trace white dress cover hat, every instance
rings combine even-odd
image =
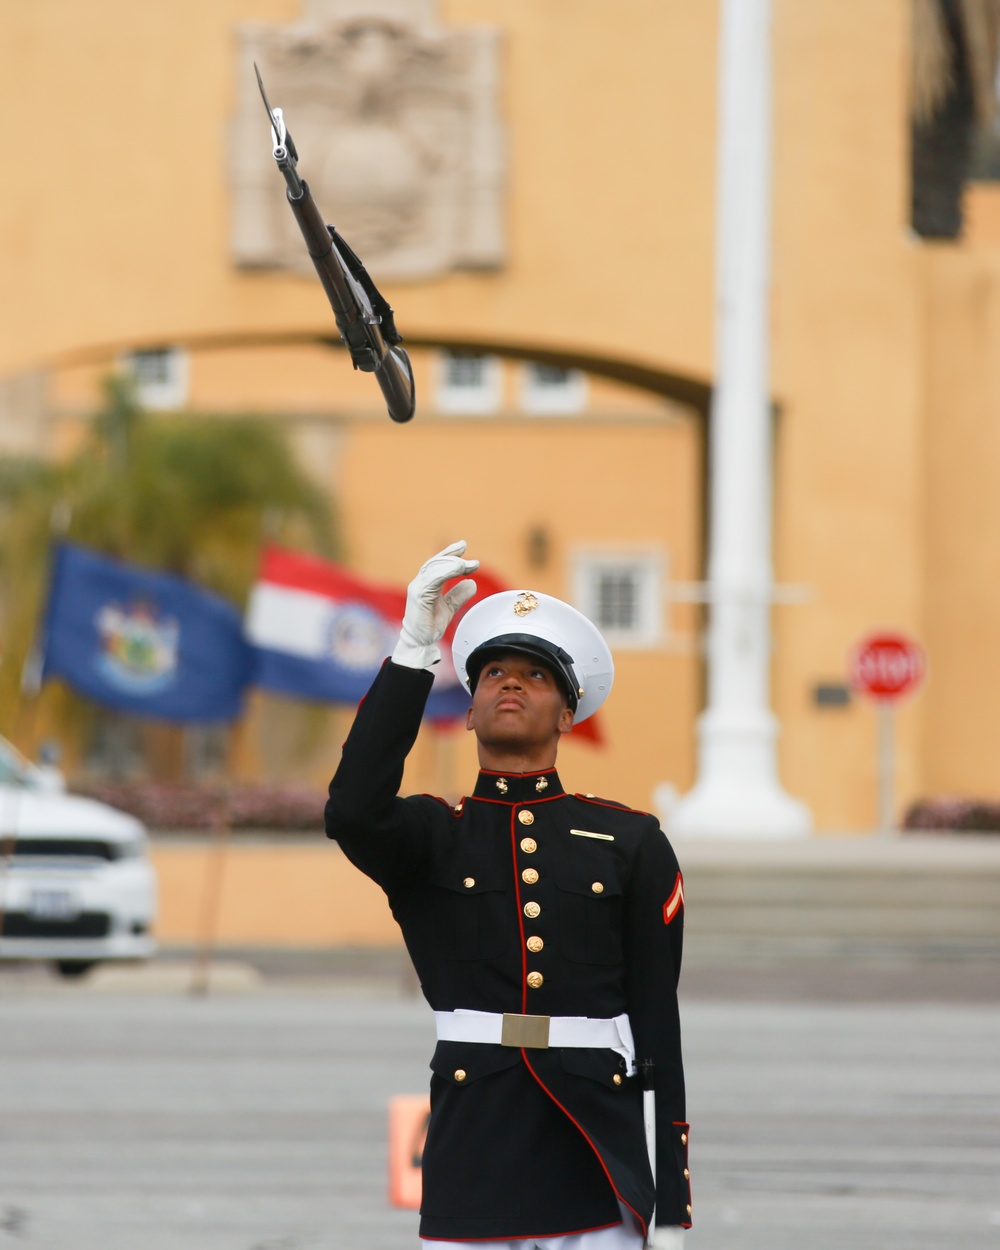
[[[473,605],[460,620],[452,646],[452,658],[459,678],[473,693],[484,663],[491,655],[506,652],[522,653],[535,656],[556,672],[566,685],[576,724],[594,714],[610,692],[615,671],[610,650],[599,631],[587,617],[567,603],[541,592],[511,590],[492,595]]]

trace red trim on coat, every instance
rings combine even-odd
[[[590,804],[608,808],[612,810],[629,812],[640,815],[647,816],[653,815],[640,809],[635,809],[626,805],[596,798],[583,793],[578,792],[573,796]]]
[[[487,1238],[425,1238],[421,1236],[420,1240],[446,1242],[456,1244],[465,1244],[485,1242],[495,1242],[526,1241],[540,1238],[544,1239],[583,1235],[591,1232],[602,1231],[608,1228],[622,1226],[622,1219],[609,1224],[561,1233],[539,1233],[513,1237]]]
[[[534,799],[516,800],[478,796],[474,795],[466,796],[472,801],[496,804],[506,806],[515,806],[519,807],[532,806],[544,803],[557,801],[569,796],[564,793]]]
[[[687,1135],[688,1141],[684,1144],[685,1154],[685,1158],[689,1159],[690,1135],[690,1126],[689,1122],[677,1121],[673,1121],[672,1126],[682,1128]],[[687,1178],[688,1203],[693,1203],[692,1196],[690,1177]],[[686,1223],[682,1222],[681,1227],[686,1229],[692,1227],[692,1223],[690,1220]]]
[[[632,1206],[627,1203],[618,1191],[603,1159],[594,1142],[575,1118],[559,1101],[545,1085],[531,1064],[526,1049],[521,1049],[522,1057],[529,1071],[544,1092],[579,1131],[590,1146],[607,1178],[618,1201],[632,1213],[640,1226],[644,1239],[648,1233],[647,1224]],[[654,1188],[657,1180],[654,1176]]]
[[[510,769],[506,769],[502,771],[495,769],[479,769],[480,773],[485,773],[488,778],[531,778],[536,774],[540,776],[544,773],[555,773],[555,764],[549,769],[530,769],[523,773],[511,773]],[[553,1236],[562,1236],[558,1232],[550,1235]],[[611,1228],[610,1223],[606,1228]]]
[[[442,797],[424,792],[419,796],[431,799],[439,803],[449,809],[449,811],[454,811],[454,805],[450,804]]]
[[[511,831],[512,863],[520,938],[520,949],[522,964],[522,1014],[527,1014],[527,951],[523,920],[524,916],[521,898],[517,856],[518,844],[518,830],[515,815],[515,807],[511,805],[510,821]],[[495,800],[483,800],[491,803]]]
[[[490,776],[504,777],[511,776],[517,776],[522,777],[555,773],[557,770],[554,765],[548,768],[539,770],[529,770],[520,773],[516,772],[492,770],[480,768],[478,773]]]

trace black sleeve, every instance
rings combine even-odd
[[[635,1040],[637,1061],[652,1060],[656,1095],[657,1171],[656,1225],[691,1225],[687,1148],[688,1131],[677,990],[683,946],[683,887],[676,855],[654,819],[650,818],[634,865],[626,900],[625,947],[629,1014]]]
[[[330,784],[324,819],[327,836],[339,843],[351,862],[389,893],[419,873],[427,854],[429,821],[426,802],[398,798],[405,761],[416,738],[433,675],[425,670],[411,669],[386,661],[360,706],[343,749],[341,761]]]

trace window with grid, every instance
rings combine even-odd
[[[446,352],[439,355],[435,401],[439,411],[452,414],[482,414],[496,411],[500,407],[502,386],[502,369],[500,361],[494,356]]]
[[[662,639],[662,602],[663,556],[660,551],[635,553],[579,552],[574,561],[574,595],[576,604],[598,627],[610,643],[616,646],[641,648],[657,645]]]
[[[550,364],[529,361],[524,364],[521,371],[520,402],[524,411],[532,413],[573,413],[582,411],[586,405],[587,392],[585,375],[581,371]]]
[[[188,365],[186,353],[181,348],[169,347],[139,351],[129,354],[124,361],[124,368],[133,378],[139,403],[145,408],[155,410],[168,410],[184,407],[188,397]]]

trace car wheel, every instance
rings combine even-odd
[[[60,976],[71,979],[83,977],[97,964],[97,960],[61,960],[56,962],[56,968]]]

